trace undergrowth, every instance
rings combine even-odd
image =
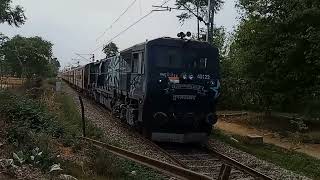
[[[62,93],[57,93],[53,91],[54,80],[50,80],[42,83],[38,81],[34,83],[30,82],[29,86],[25,92],[19,90],[19,93],[6,92],[0,91],[0,114],[6,121],[9,126],[7,137],[7,141],[15,147],[14,152],[18,158],[17,164],[23,164],[25,163],[33,165],[42,169],[44,173],[47,173],[53,164],[61,164],[63,172],[82,179],[162,179],[162,177],[152,170],[123,159],[118,158],[113,154],[89,146],[83,143],[79,138],[82,134],[82,119],[74,100],[72,96]],[[102,131],[86,119],[86,133],[88,137],[98,140],[104,139]],[[62,158],[60,155],[64,149],[72,149],[71,155],[77,156],[78,155],[88,157],[80,163],[73,160],[75,159]]]
[[[33,155],[32,151],[37,147],[41,148],[42,152],[41,159],[42,157],[43,161],[38,161],[41,163],[36,163],[43,169],[47,169],[54,163],[55,159],[48,150],[50,149],[49,144],[39,143],[40,142],[50,142],[49,139],[54,138],[61,138],[63,135],[63,127],[58,124],[56,117],[48,112],[45,107],[39,103],[35,100],[30,99],[23,96],[19,96],[12,94],[8,92],[0,92],[0,112],[2,116],[4,116],[8,124],[10,124],[8,133],[7,134],[7,138],[8,142],[12,144],[19,150],[21,150],[20,155],[24,157],[31,157]],[[24,160],[26,161],[30,160],[29,158]]]

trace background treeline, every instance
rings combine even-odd
[[[222,64],[222,78],[223,84],[222,93],[223,93],[220,104],[221,109],[242,109],[261,111],[278,111],[283,112],[298,113],[310,116],[320,116],[320,9],[320,0],[293,0],[289,1],[285,0],[239,0],[237,6],[242,15],[239,25],[227,41],[223,30],[217,31],[214,38],[220,40],[222,36],[226,42],[222,45],[216,43],[221,50],[222,54],[221,60]]]
[[[50,42],[45,40],[40,37],[23,37],[18,35],[10,39],[0,32],[0,76],[11,76],[28,78],[37,77],[51,77],[56,76],[60,67],[60,63],[57,59],[53,57],[52,48],[53,44]],[[27,19],[24,14],[24,10],[20,5],[14,6],[12,4],[12,0],[0,0],[0,24],[5,23],[11,26],[19,27],[25,23]]]
[[[56,76],[60,67],[60,63],[57,59],[53,57],[52,48],[53,44],[45,40],[40,37],[32,37],[28,38],[20,36],[16,36],[10,39],[0,34],[0,68],[2,76],[10,76],[30,78],[35,77],[52,77]]]

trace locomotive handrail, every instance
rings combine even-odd
[[[102,142],[88,138],[84,137],[80,137],[84,140],[91,143],[95,146],[99,148],[105,149],[110,152],[120,157],[137,162],[138,163],[154,169],[156,169],[166,174],[174,176],[181,179],[190,180],[212,180],[212,178],[184,168],[169,164],[168,163],[157,160],[141,155],[122,149]]]

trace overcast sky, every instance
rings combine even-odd
[[[81,53],[83,54],[90,53],[112,38],[152,10],[152,5],[158,5],[162,4],[163,0],[138,0],[130,10],[101,38],[97,42],[96,40],[126,8],[134,0],[40,0],[13,0],[14,4],[18,4],[24,7],[27,18],[27,23],[20,28],[14,28],[4,24],[0,25],[0,32],[10,37],[19,34],[26,37],[35,36],[40,36],[54,44],[53,50],[55,55],[59,60],[63,67],[75,63],[71,58],[78,58],[74,53]],[[190,31],[196,33],[196,20],[190,20],[182,26],[176,17],[180,12],[172,12],[155,12],[134,26],[113,41],[122,49],[127,48],[137,43],[140,43],[149,39],[166,36],[171,37],[176,37],[176,34],[181,31],[185,32]],[[230,33],[237,24],[237,12],[235,8],[235,0],[224,0],[226,1],[221,11],[216,15],[215,20],[218,26],[225,26]],[[94,52],[97,58],[103,57],[101,48]],[[168,5],[173,6],[175,1],[171,0]],[[87,61],[81,61],[83,65]]]

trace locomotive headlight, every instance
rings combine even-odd
[[[189,75],[189,79],[192,80],[194,79],[194,77],[191,73],[191,75]]]

